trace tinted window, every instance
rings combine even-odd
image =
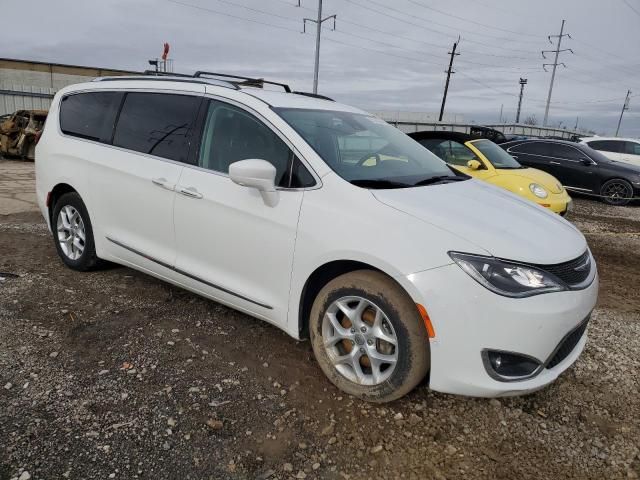
[[[188,156],[189,144],[192,128],[201,98],[196,96],[150,93],[127,93],[118,121],[114,138],[113,144],[128,149],[177,161],[186,161]]]
[[[276,169],[275,184],[282,187],[288,187],[295,173],[296,182],[300,182],[300,186],[308,186],[310,176],[313,184],[313,178],[303,165],[298,161],[293,172],[291,171],[294,154],[279,136],[255,117],[243,110],[234,106],[220,102],[211,101],[205,119],[204,129],[198,162],[201,167],[228,174],[230,164],[244,159],[261,159],[272,163]]]
[[[587,143],[590,147],[596,150],[611,152],[615,152],[617,153],[622,152],[623,148],[623,142],[619,141],[601,140],[596,141],[591,141]]]
[[[63,133],[87,139],[110,143],[117,113],[123,94],[119,92],[91,92],[68,95],[62,99],[60,107],[60,126]]]
[[[297,157],[294,157],[293,166],[292,164],[291,180],[289,186],[292,188],[306,188],[315,185],[315,179],[306,167],[302,163]]]
[[[524,143],[511,148],[510,150],[515,153],[520,153],[545,156],[550,154],[550,149],[548,144],[544,142],[532,142],[530,143]]]
[[[640,155],[640,143],[630,142],[624,142],[625,148],[625,153],[635,155]]]
[[[587,156],[577,149],[570,146],[559,144],[551,144],[551,156],[561,159],[574,160],[579,160],[583,159]]]
[[[463,144],[455,141],[438,139],[424,139],[419,142],[433,153],[451,165],[463,166],[467,167],[467,162],[471,160],[479,160],[472,150]]]

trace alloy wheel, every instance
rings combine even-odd
[[[57,227],[58,241],[62,251],[70,260],[78,260],[82,255],[84,251],[86,243],[86,233],[84,221],[77,209],[69,205],[65,205],[60,211],[57,220]]]
[[[602,194],[605,198],[606,196],[608,202],[615,205],[627,203],[629,199],[633,196],[633,191],[627,183],[620,181],[613,181],[607,183],[603,189]]]
[[[322,320],[322,336],[329,359],[338,372],[356,384],[369,386],[381,384],[391,376],[398,361],[398,340],[392,324],[382,309],[367,299],[357,296],[349,296],[336,299],[327,309]]]

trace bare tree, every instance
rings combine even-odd
[[[523,122],[525,125],[529,125],[533,126],[538,124],[538,121],[535,115],[536,114],[533,114],[526,117]]]

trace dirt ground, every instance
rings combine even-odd
[[[64,267],[56,255],[52,239],[37,211],[0,215],[0,271],[18,276],[0,275],[0,479],[187,479],[252,478],[273,479],[462,478],[483,479],[638,478],[640,471],[640,206],[616,208],[577,198],[571,219],[585,234],[597,260],[601,279],[601,295],[589,329],[589,340],[582,357],[555,384],[531,396],[498,400],[467,398],[430,392],[425,384],[400,401],[382,406],[368,404],[342,394],[323,377],[308,342],[296,342],[274,327],[124,267],[79,274]],[[11,165],[0,160],[0,175]]]

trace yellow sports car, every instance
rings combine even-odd
[[[466,174],[504,188],[525,198],[564,216],[567,212],[571,204],[571,198],[558,180],[550,174],[537,169],[525,167],[520,164],[504,150],[490,140],[470,136],[466,134],[455,132],[435,132],[429,131],[408,134],[413,138],[436,155],[457,169]]]

